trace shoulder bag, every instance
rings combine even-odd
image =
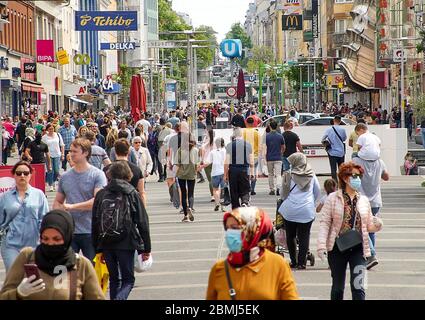
[[[338,137],[339,139],[342,143],[344,147],[344,154],[346,151],[346,147],[345,143],[341,137],[338,133],[334,126],[332,126],[332,128]]]
[[[228,262],[229,261],[225,260],[224,263],[226,275],[227,280],[229,288],[229,293],[231,300],[236,300],[236,292],[233,286],[230,276]]]
[[[340,236],[336,239],[336,244],[340,252],[343,253],[353,248],[358,245],[363,243],[363,239],[361,233],[356,230],[355,229],[357,217],[358,213],[356,211],[356,213],[352,229]]]

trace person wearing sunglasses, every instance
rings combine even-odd
[[[340,165],[338,176],[340,189],[336,192],[330,194],[327,198],[321,211],[322,214],[317,241],[317,254],[323,261],[327,253],[332,279],[331,300],[343,300],[344,293],[347,263],[350,267],[350,283],[353,300],[365,300],[366,259],[371,256],[371,248],[369,242],[369,232],[379,232],[382,228],[383,224],[380,218],[373,216],[368,198],[359,193],[362,182],[361,178],[364,172],[363,168],[353,162],[348,162]]]
[[[24,161],[19,161],[14,166],[11,171],[16,186],[3,194],[0,198],[0,229],[1,255],[5,264],[6,272],[9,270],[22,248],[27,247],[37,247],[39,236],[39,228],[43,217],[49,210],[47,199],[42,191],[29,185],[32,177],[33,169],[29,163]]]

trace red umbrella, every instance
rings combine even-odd
[[[147,106],[147,99],[145,85],[144,80],[139,74],[140,87],[139,85],[140,93],[140,108],[141,112],[146,112]]]
[[[242,100],[245,98],[246,94],[245,87],[245,83],[244,74],[242,69],[239,70],[239,71],[237,87],[237,98],[238,100]]]
[[[130,99],[131,111],[131,115],[135,123],[136,122],[141,119],[140,118],[140,99],[141,101],[140,96],[141,93],[139,88],[140,88],[138,77],[140,77],[140,75],[133,75],[132,77],[130,89]]]

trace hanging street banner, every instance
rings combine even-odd
[[[69,64],[69,56],[67,52],[67,51],[62,48],[59,48],[62,50],[59,50],[56,54],[58,62],[60,65],[64,65]]]
[[[283,10],[285,15],[300,14],[302,14],[303,8],[302,10],[302,5],[301,0],[284,0],[283,3],[278,3],[277,6],[276,10]]]
[[[54,44],[53,40],[36,40],[37,60],[37,62],[54,62]]]
[[[138,30],[137,11],[76,11],[75,14],[76,27],[76,31],[134,31]]]
[[[134,42],[124,42],[120,43],[101,43],[100,46],[100,50],[135,50],[136,46],[136,43]]]
[[[319,19],[318,4],[318,0],[312,0],[312,28],[313,38],[318,38],[319,36]]]
[[[301,15],[283,15],[282,18],[282,29],[283,31],[294,30],[303,30],[303,16]]]

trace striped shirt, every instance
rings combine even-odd
[[[68,128],[67,128],[64,126],[62,126],[59,130],[60,135],[61,135],[65,146],[65,150],[70,150],[70,146],[71,144],[75,139],[77,135],[77,131],[75,127],[72,125]]]

